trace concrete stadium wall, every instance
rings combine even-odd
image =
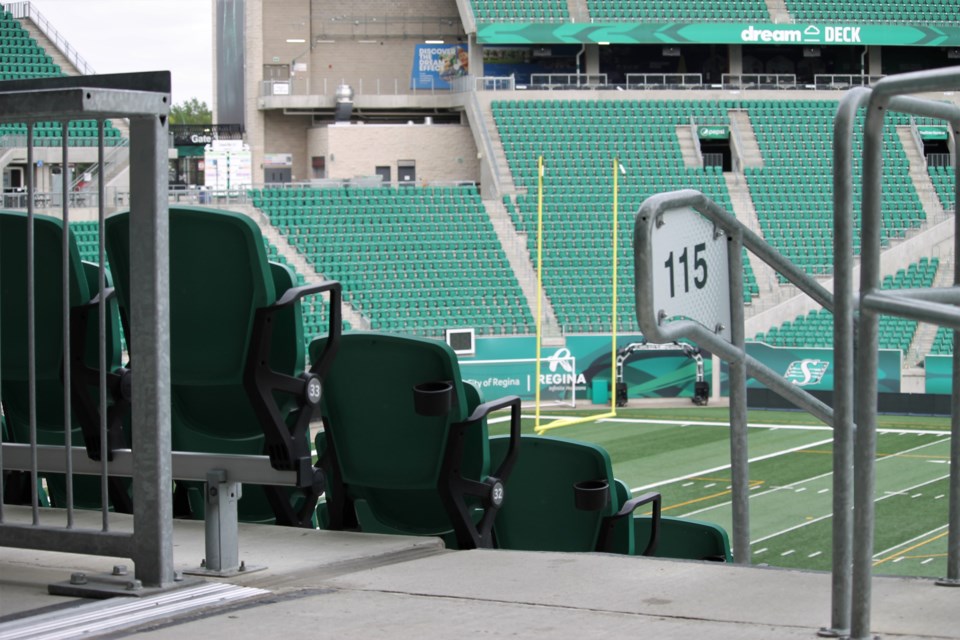
[[[397,180],[397,161],[406,160],[416,161],[417,183],[464,181],[475,181],[480,172],[475,142],[467,125],[427,125],[423,124],[381,125],[359,125],[355,124],[313,128],[309,130],[307,140],[308,156],[326,156],[327,177],[337,179],[374,175],[376,166],[390,166],[393,181]]]

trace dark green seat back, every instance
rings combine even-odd
[[[613,477],[609,456],[603,448],[591,444],[543,436],[526,435],[521,437],[521,447],[515,468],[505,487],[505,499],[494,528],[498,547],[509,549],[555,551],[595,551],[601,519],[616,512],[615,496],[611,497],[606,507],[599,511],[580,510],[575,506],[574,485],[582,481],[603,480],[612,485]],[[509,438],[501,435],[490,440],[492,462],[495,466],[506,454]]]
[[[407,533],[440,534],[450,530],[450,521],[439,499],[437,486],[450,423],[462,421],[480,401],[476,390],[462,382],[456,357],[448,345],[438,341],[412,337],[368,332],[343,334],[337,356],[324,382],[323,411],[334,446],[343,481],[350,500],[365,500],[364,513],[371,516],[361,528]],[[455,399],[449,415],[441,417],[424,417],[415,412],[413,388],[416,384],[449,380],[455,392]],[[465,445],[465,460],[461,469],[467,477],[480,478],[488,474],[487,431],[484,423],[469,431]],[[326,339],[320,338],[310,344],[310,356],[313,361],[321,352]]]
[[[171,207],[169,212],[172,445],[174,450],[247,455],[264,454],[264,432],[253,408],[243,380],[257,309],[274,304],[278,294],[296,282],[287,268],[269,265],[260,229],[247,216],[225,211],[192,207]],[[274,370],[295,376],[304,370],[305,358],[299,302],[278,315],[270,360]],[[128,310],[134,293],[130,287],[129,212],[123,212],[106,219],[106,242],[121,305]],[[240,518],[245,521],[265,522],[273,520],[273,512],[259,487],[244,486],[244,496],[239,503]],[[194,515],[202,518],[202,493],[198,484],[190,485]],[[136,368],[136,353],[131,360]]]
[[[63,222],[48,216],[34,215],[35,284],[36,421],[38,444],[64,445],[64,387],[62,383],[63,342],[62,273]],[[8,420],[8,436],[15,442],[30,442],[29,427],[27,323],[27,215],[17,211],[0,211],[0,295],[3,301],[0,310],[0,380],[2,387],[3,408]],[[73,230],[67,235],[68,247],[70,306],[76,308],[89,302],[97,283],[97,266],[81,262]],[[83,508],[98,508],[100,504],[100,482],[97,478],[74,476],[74,505]],[[112,369],[120,365],[119,323],[115,301],[108,303],[106,353],[108,369]],[[83,357],[88,366],[99,367],[98,328],[95,312],[88,323]],[[66,491],[63,475],[53,474],[47,476],[51,499],[56,506],[64,506]],[[72,445],[85,446],[79,420],[71,413]]]
[[[723,528],[713,523],[683,518],[661,516],[657,547],[653,554],[653,557],[697,560],[732,561],[728,536]],[[626,549],[627,527],[632,527],[634,546],[630,553],[640,554],[644,550],[649,539],[652,520],[650,515],[636,515],[618,524],[614,533],[616,546],[628,553]],[[617,489],[620,501],[624,501],[630,497],[630,489],[618,480]]]
[[[672,517],[661,517],[658,544],[653,557],[699,560],[705,560],[731,562],[732,558],[728,536],[723,528],[713,523]],[[638,516],[633,519],[635,538],[639,543],[649,538],[651,520],[650,516]]]

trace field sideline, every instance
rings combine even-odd
[[[751,545],[754,564],[828,571],[831,567],[832,487],[832,429],[803,412],[750,410],[749,428]],[[731,530],[728,412],[726,408],[622,408],[614,418],[550,430],[548,436],[595,442],[609,451],[616,475],[636,491],[655,489],[662,493],[664,514],[713,521]],[[949,418],[922,416],[879,416],[878,423],[875,571],[886,574],[943,577],[946,572],[947,503],[949,464]],[[595,413],[568,409],[542,414],[541,425],[560,417],[578,417]],[[506,433],[504,417],[491,419],[490,433]],[[533,433],[534,422],[531,409],[524,413],[523,432]]]

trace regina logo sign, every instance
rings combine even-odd
[[[819,383],[822,379],[830,365],[829,361],[814,359],[805,359],[792,362],[788,367],[784,377],[790,382],[798,386],[805,386]]]

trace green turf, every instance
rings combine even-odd
[[[749,421],[751,548],[754,563],[782,567],[822,570],[831,569],[832,509],[832,431],[802,412],[750,410]],[[672,409],[619,409],[617,418],[642,421],[589,423],[550,430],[549,435],[599,443],[610,452],[615,474],[635,490],[654,487],[663,494],[664,514],[712,521],[731,529],[728,410],[724,408],[690,408]],[[949,419],[924,416],[879,416],[875,553],[877,573],[938,577],[946,574],[947,485],[949,442],[947,434],[916,433],[920,430],[949,431]],[[505,433],[505,422],[490,426],[493,433]],[[588,415],[592,412],[556,411],[563,416]],[[534,420],[524,419],[524,432],[533,432]],[[541,425],[551,422],[551,414],[542,417]],[[883,433],[884,428],[900,432]]]

